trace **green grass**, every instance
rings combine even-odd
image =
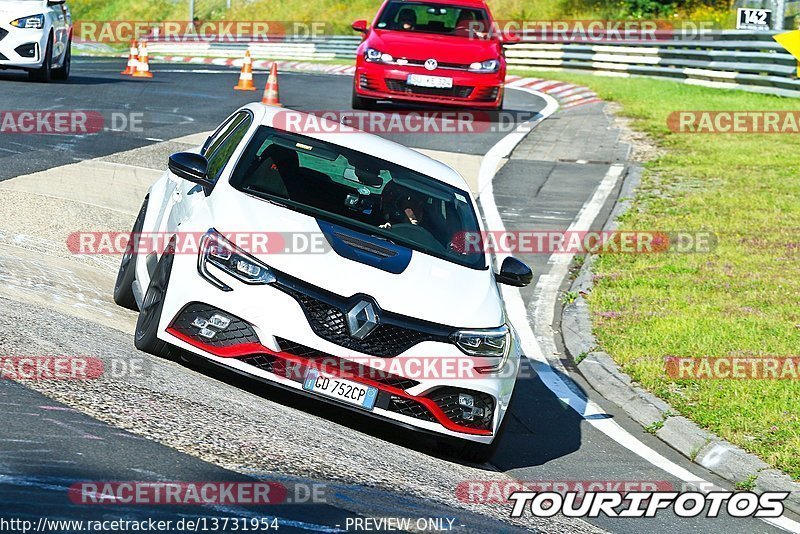
[[[232,0],[232,9],[228,12],[225,0],[196,0],[195,14],[202,20],[317,21],[327,21],[336,33],[353,34],[350,25],[356,19],[372,20],[381,4],[381,0],[316,0],[312,2],[301,0]],[[648,18],[632,13],[626,2],[601,2],[594,0],[488,0],[489,6],[497,20],[568,20]],[[69,0],[75,20],[188,20],[189,0],[166,1],[161,0]],[[729,24],[727,12],[699,7],[689,12],[677,13],[682,17],[694,20],[711,20]]]
[[[793,381],[734,380],[673,382],[664,373],[664,356],[732,356],[749,355],[797,356],[800,348],[800,228],[800,135],[691,135],[670,133],[665,118],[674,110],[797,110],[800,101],[734,91],[722,91],[645,78],[609,78],[558,72],[542,72],[533,74],[590,86],[606,100],[619,102],[635,128],[646,133],[664,149],[664,155],[647,165],[640,194],[621,224],[627,230],[712,231],[718,235],[719,246],[710,254],[604,255],[595,262],[596,286],[589,298],[599,344],[637,381],[702,426],[760,456],[769,463],[800,480],[800,383]]]

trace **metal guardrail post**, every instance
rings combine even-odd
[[[775,0],[775,11],[773,19],[773,30],[779,31],[784,29],[784,23],[786,12],[786,0]]]

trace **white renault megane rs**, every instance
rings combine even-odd
[[[388,140],[343,126],[335,133],[301,134],[281,128],[280,109],[253,103],[237,111],[209,138],[200,152],[171,155],[168,172],[151,187],[134,225],[131,242],[121,264],[114,293],[116,303],[140,311],[135,336],[137,349],[166,357],[181,348],[233,370],[433,436],[453,454],[476,462],[490,458],[512,396],[521,354],[517,337],[507,320],[497,284],[529,285],[533,273],[519,261],[508,257],[497,274],[482,247],[463,246],[480,238],[482,229],[475,204],[462,177],[450,167]],[[145,236],[166,236],[163,251],[141,246]],[[295,244],[316,241],[324,245],[313,251]]]

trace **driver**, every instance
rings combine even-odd
[[[383,194],[384,206],[383,217],[384,223],[378,226],[383,229],[389,229],[394,225],[403,224],[420,225],[424,215],[425,200],[419,196],[410,191],[404,191],[397,187],[391,187],[389,183]]]
[[[412,9],[404,8],[399,12],[397,20],[398,24],[398,29],[410,31],[414,30],[417,22],[417,18],[415,13]]]

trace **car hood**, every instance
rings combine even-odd
[[[0,0],[0,22],[7,23],[19,17],[45,13],[47,9],[46,2],[22,1],[4,1]]]
[[[497,59],[501,53],[501,44],[497,41],[472,39],[443,35],[404,32],[383,30],[374,30],[369,37],[366,46],[378,49],[395,57],[423,60],[433,58],[440,62],[469,64],[473,62],[491,59]]]
[[[324,245],[325,253],[277,253],[255,254],[261,261],[277,270],[345,297],[361,294],[372,296],[383,310],[457,328],[490,328],[500,326],[504,318],[500,296],[491,270],[475,270],[418,252],[413,251],[408,267],[401,274],[394,274],[341,256],[332,250],[322,233],[316,219],[244,194],[229,187],[218,187],[212,196],[210,212],[214,227],[223,234],[239,232],[280,232],[286,242],[293,236],[312,236]]]

